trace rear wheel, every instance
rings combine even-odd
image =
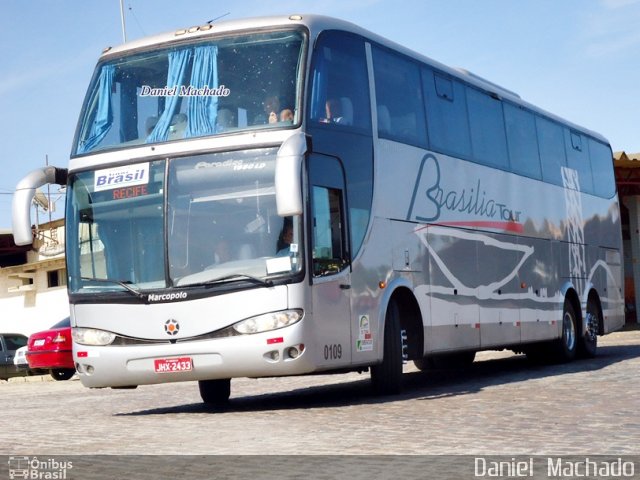
[[[596,357],[597,349],[597,336],[599,331],[600,317],[599,309],[596,300],[590,297],[587,304],[586,321],[584,324],[585,331],[580,333],[578,344],[578,352],[581,357],[590,358]]]
[[[371,377],[372,383],[375,393],[384,395],[400,393],[402,384],[403,358],[405,341],[403,333],[400,326],[399,309],[395,302],[391,302],[388,307],[385,319],[385,323],[383,343],[383,358],[382,363],[371,367]]]
[[[75,369],[54,369],[56,370],[51,370],[50,374],[53,379],[57,381],[62,381],[71,379],[76,372]]]
[[[214,380],[202,380],[198,382],[200,394],[203,402],[211,406],[220,407],[227,405],[230,397],[230,379],[218,379]]]
[[[576,356],[578,340],[578,324],[576,314],[572,303],[567,299],[565,299],[563,311],[562,330],[562,337],[555,341],[554,348],[554,359],[560,362],[565,362],[573,360]]]

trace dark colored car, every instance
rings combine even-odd
[[[75,373],[75,366],[72,353],[72,344],[70,322],[70,318],[68,317],[53,326],[48,330],[32,334],[29,338],[28,343],[28,349],[26,356],[30,369],[35,370],[42,370],[49,371],[50,375],[56,380],[69,380]]]
[[[3,334],[0,334],[0,380],[6,380],[11,377],[19,376],[23,376],[27,373],[23,370],[20,370],[15,366],[14,361],[15,352],[21,347],[26,345],[28,339],[25,335],[12,333],[7,333]]]

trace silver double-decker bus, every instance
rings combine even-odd
[[[125,387],[165,382],[198,381],[202,400],[215,405],[229,400],[231,378],[370,370],[374,389],[382,394],[400,391],[404,362],[411,360],[421,369],[471,363],[477,351],[506,347],[542,360],[566,361],[596,354],[597,337],[622,326],[623,313],[620,216],[610,146],[603,137],[535,107],[514,93],[460,69],[449,68],[347,22],[309,14],[204,24],[106,49],[100,58],[81,111],[68,169],[49,167],[29,173],[17,186],[13,208],[15,243],[32,243],[30,204],[36,189],[47,183],[66,185],[66,255],[76,368],[85,387]]]

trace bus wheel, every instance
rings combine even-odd
[[[581,357],[587,358],[591,358],[595,357],[597,350],[597,338],[600,322],[598,305],[593,298],[589,298],[587,305],[585,331],[580,333],[578,344],[578,352]]]
[[[50,371],[50,374],[53,379],[57,381],[62,381],[71,379],[76,372],[75,369],[55,369]]]
[[[388,307],[385,320],[384,336],[383,341],[383,361],[379,364],[371,367],[371,377],[372,383],[375,393],[384,395],[395,394],[399,393],[401,389],[403,368],[403,358],[405,339],[405,335],[400,328],[399,311],[397,304],[395,302],[391,302]]]
[[[209,405],[219,407],[224,406],[228,403],[230,395],[230,387],[231,379],[217,379],[215,380],[204,380],[198,381],[200,394],[203,402]]]
[[[433,369],[433,367],[431,363],[430,358],[424,357],[426,358],[417,359],[413,361],[416,368],[421,371],[428,371]]]
[[[578,324],[573,304],[567,299],[565,299],[563,311],[562,330],[562,335],[555,343],[555,359],[560,362],[565,362],[573,360],[576,355],[578,341],[577,340]]]

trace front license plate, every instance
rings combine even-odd
[[[38,339],[34,341],[34,346],[40,346],[44,345],[45,341],[45,339]]]
[[[192,360],[191,357],[182,357],[178,358],[156,359],[154,361],[155,373],[169,373],[191,371],[193,368]]]

